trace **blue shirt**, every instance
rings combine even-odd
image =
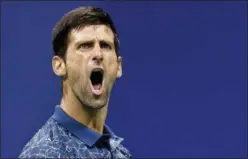
[[[131,154],[129,152],[121,143],[124,139],[117,136],[109,129],[107,125],[104,126],[103,134],[100,134],[90,129],[84,125],[78,122],[72,118],[63,111],[60,106],[56,106],[54,114],[51,116],[45,124],[33,137],[25,146],[20,154],[19,158],[131,158]]]

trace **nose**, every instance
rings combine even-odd
[[[93,57],[93,61],[97,63],[98,64],[102,62],[103,60],[103,54],[101,49],[99,45],[97,45],[94,51]]]

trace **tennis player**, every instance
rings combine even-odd
[[[62,88],[63,92],[61,101],[59,105],[55,106],[55,111],[44,125],[27,143],[20,154],[19,158],[131,158],[130,152],[122,144],[123,138],[116,136],[105,123],[112,88],[116,79],[122,77],[122,59],[119,53],[119,43],[116,29],[111,18],[108,13],[99,8],[91,7],[80,7],[71,11],[64,15],[54,28],[53,33],[53,47],[54,55],[52,59],[52,65],[54,73],[62,79]]]

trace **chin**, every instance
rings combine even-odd
[[[100,109],[106,106],[107,105],[93,105],[95,106],[91,106],[91,108],[96,109]]]
[[[106,106],[107,104],[107,100],[93,100],[89,102],[86,102],[83,104],[89,108],[96,109],[100,109]]]
[[[94,95],[92,92],[88,91],[83,91],[85,92],[81,92],[79,96],[78,94],[78,99],[79,99],[83,107],[84,106],[88,108],[95,109],[100,109],[106,106],[107,106],[108,102],[108,94],[104,92],[102,95],[98,96]]]
[[[106,105],[92,104],[90,105],[89,105],[86,107],[93,109],[97,109],[95,110],[100,109],[106,106]]]

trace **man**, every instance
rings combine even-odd
[[[112,88],[116,79],[121,77],[122,73],[122,60],[118,53],[119,47],[118,39],[115,27],[109,15],[100,8],[88,7],[80,7],[69,12],[57,23],[53,31],[53,44],[54,56],[52,59],[52,65],[54,73],[62,79],[63,94],[60,105],[56,106],[54,114],[48,120],[45,124],[24,147],[19,157],[22,158],[111,158],[132,158],[129,152],[121,143],[123,139],[115,135],[105,124],[110,96]]]

